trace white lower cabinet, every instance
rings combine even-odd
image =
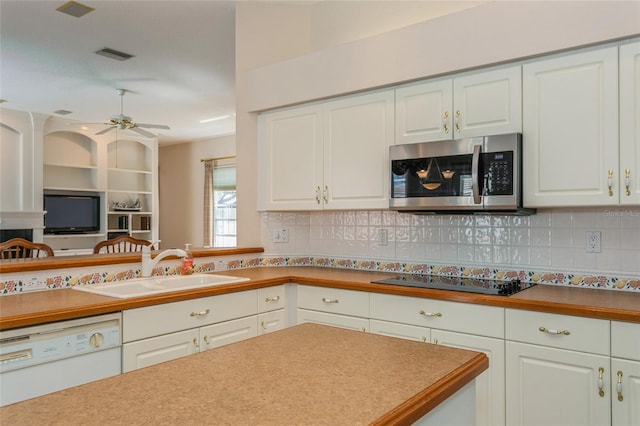
[[[475,425],[505,425],[504,408],[505,384],[504,379],[504,309],[500,308],[419,298],[372,293],[370,297],[370,331],[377,334],[427,342],[476,351],[485,353],[489,359],[489,369],[476,378],[475,391],[476,404]]]
[[[150,338],[125,344],[122,351],[122,368],[123,372],[127,372],[196,353],[198,351],[199,333],[198,329],[188,330]]]
[[[232,293],[123,311],[123,372],[129,371],[167,361],[208,349],[239,341],[257,335],[257,318],[258,306],[256,289],[242,292]]]
[[[612,425],[617,426],[623,426],[640,425],[640,324],[616,321],[611,321],[611,383]]]
[[[490,338],[440,330],[431,330],[431,342],[436,344],[485,353],[489,359],[489,368],[476,378],[476,425],[492,426],[505,424],[504,402],[505,398],[505,343],[503,339]]]
[[[311,286],[299,285],[297,289],[297,324],[310,322],[363,331],[369,331],[369,294],[366,292]]]
[[[603,320],[507,309],[506,314],[506,425],[574,425],[578,426],[611,424],[610,369],[610,321]]]

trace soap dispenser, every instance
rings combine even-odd
[[[189,275],[193,273],[193,256],[190,250],[190,248],[191,244],[187,243],[184,250],[186,254],[186,255],[182,260],[182,275]]]

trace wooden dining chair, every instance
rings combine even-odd
[[[22,238],[13,238],[1,243],[0,244],[0,259],[16,259],[35,258],[50,257],[54,256],[53,249],[48,245],[41,243],[35,243]]]
[[[137,239],[127,235],[122,235],[117,237],[100,242],[94,246],[93,254],[102,253],[138,252],[141,251],[144,246],[152,245],[152,242],[147,240]]]

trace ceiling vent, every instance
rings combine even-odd
[[[78,3],[74,1],[69,1],[56,9],[58,11],[69,15],[78,18],[83,16],[95,10],[95,9],[85,5]]]
[[[67,115],[72,113],[72,111],[61,109],[59,110],[54,111],[55,114],[60,115]]]
[[[135,57],[135,55],[133,55],[118,51],[106,47],[102,49],[95,52],[96,54],[120,61],[124,61],[129,59],[133,57]]]

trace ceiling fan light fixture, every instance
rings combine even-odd
[[[97,54],[108,58],[113,59],[120,61],[125,61],[136,56],[106,47],[102,49],[95,52]]]
[[[58,11],[77,18],[81,17],[95,10],[95,9],[85,5],[79,3],[74,1],[69,1],[55,9]]]

